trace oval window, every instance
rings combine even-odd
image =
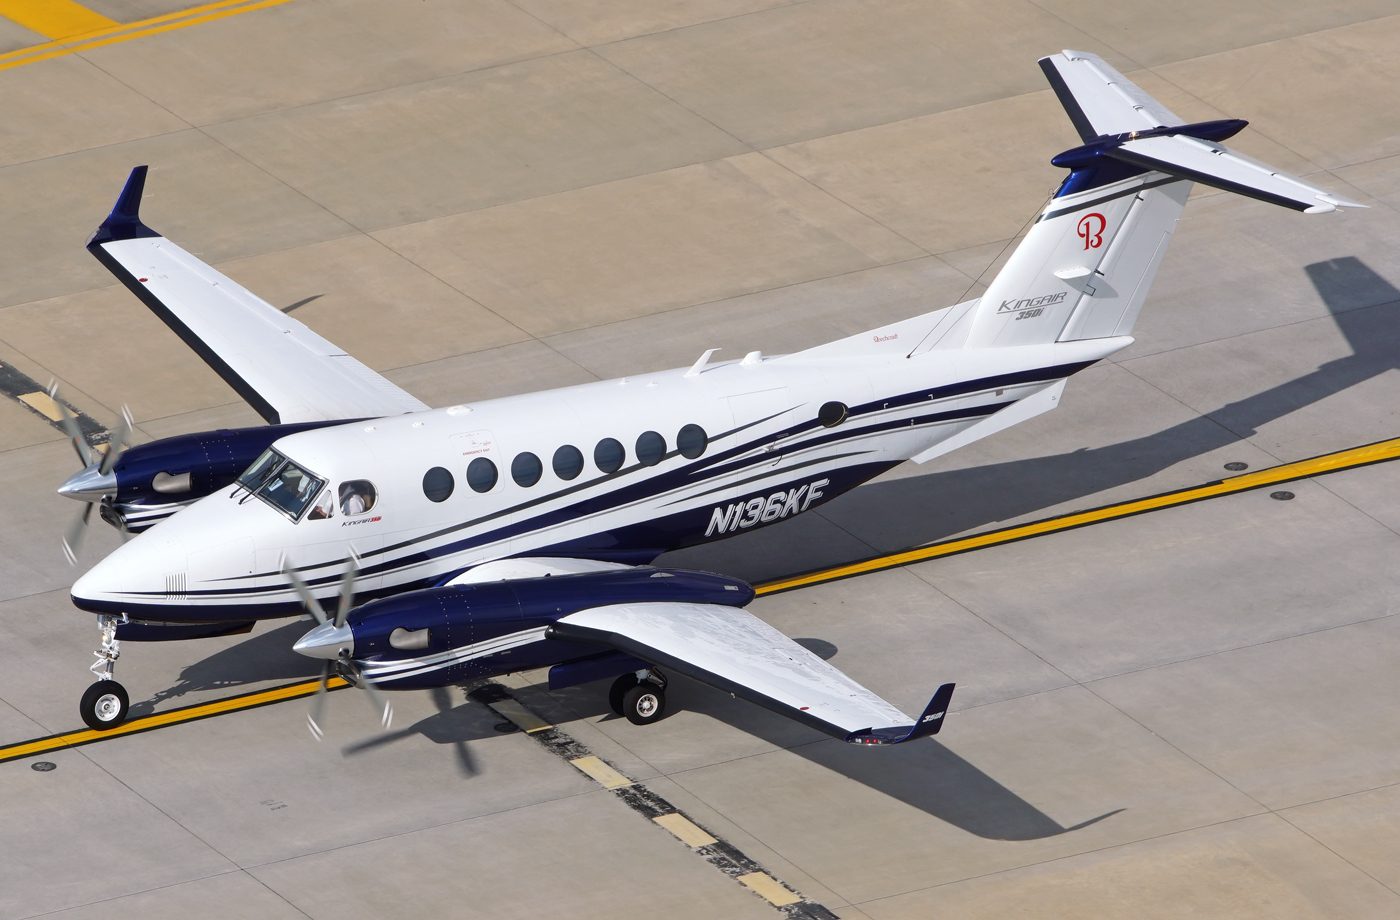
[[[517,484],[523,487],[532,486],[538,482],[542,473],[542,464],[538,456],[529,452],[522,452],[514,458],[511,468],[512,477]]]
[[[454,477],[447,469],[440,467],[434,467],[424,474],[422,485],[424,494],[430,501],[437,502],[445,501],[452,493],[454,489]]]
[[[618,471],[625,461],[625,451],[620,442],[612,438],[604,438],[597,443],[594,452],[595,465],[604,473],[610,474]]]
[[[695,459],[701,456],[707,448],[708,440],[707,434],[703,428],[695,424],[688,424],[680,429],[677,438],[677,447],[682,456],[688,459]]]
[[[833,401],[822,404],[818,413],[818,420],[824,427],[833,428],[845,421],[848,415],[848,407],[840,402]]]
[[[484,457],[479,457],[472,460],[467,469],[466,475],[469,486],[477,493],[485,493],[494,487],[498,480],[498,470],[493,461]]]
[[[373,509],[377,502],[377,493],[370,481],[362,480],[344,482],[339,485],[337,494],[341,513],[347,517],[364,513]],[[448,494],[452,493],[449,485]]]
[[[665,455],[666,445],[663,436],[654,431],[646,431],[639,436],[636,443],[636,454],[638,461],[644,465],[650,466],[659,463]]]
[[[558,477],[564,480],[573,480],[582,472],[584,461],[583,456],[579,449],[571,445],[563,445],[556,450],[552,459],[553,470]]]

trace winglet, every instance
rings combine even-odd
[[[161,235],[143,224],[139,217],[139,209],[143,193],[148,166],[141,165],[133,168],[122,190],[112,211],[102,223],[89,241],[89,247],[115,241],[142,238],[157,237]]]
[[[917,738],[937,734],[947,713],[955,687],[955,683],[947,683],[940,686],[913,726],[893,726],[875,729],[869,728],[850,733],[845,739],[849,743],[870,745],[902,743]]]

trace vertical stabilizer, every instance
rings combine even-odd
[[[1071,172],[974,309],[964,348],[1017,346],[1130,335],[1194,181],[1305,212],[1317,213],[1359,206],[1227,149],[1219,143],[1243,129],[1247,122],[1233,119],[1187,124],[1097,56],[1069,50],[1040,60],[1041,66],[1085,144],[1053,157],[1052,163]]]

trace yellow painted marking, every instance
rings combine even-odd
[[[783,591],[1033,537],[1216,497],[1400,458],[1400,437],[1240,475],[1212,483],[1152,497],[1128,501],[901,552],[757,586],[758,595]],[[81,731],[0,747],[0,762],[225,713],[314,694],[317,682],[313,680],[257,693],[238,696],[140,718],[106,732]],[[510,698],[490,705],[529,734],[552,727]],[[331,688],[346,686],[339,678],[332,678]]]
[[[632,785],[633,781],[613,768],[596,756],[589,755],[569,761],[575,767],[596,781],[606,789],[612,790]]]
[[[783,886],[771,876],[762,872],[753,872],[736,878],[740,883],[749,888],[778,908],[799,902],[801,898]]]
[[[527,734],[531,734],[553,728],[552,724],[546,722],[511,697],[489,704],[491,708],[510,721]]]
[[[684,816],[678,813],[672,813],[652,818],[654,822],[666,829],[684,843],[692,848],[698,848],[716,843],[717,839]]]
[[[311,695],[316,691],[319,681],[313,680],[257,692],[223,699],[129,720],[116,728],[100,732],[86,729],[0,748],[0,761],[14,759],[146,731],[153,729]],[[349,685],[342,678],[332,677],[328,683],[329,689],[335,690]]]
[[[50,39],[63,39],[107,29],[118,27],[119,23],[71,0],[0,0],[0,15],[31,31]]]
[[[18,400],[24,403],[42,414],[53,422],[61,422],[62,416],[56,401],[49,394],[41,391],[18,395]]]
[[[1196,487],[1146,498],[1133,500],[939,543],[814,572],[758,586],[756,592],[762,595],[909,564],[1184,504],[1393,459],[1400,457],[1400,438],[1397,438],[1241,475]]]
[[[126,24],[111,23],[111,27],[6,53],[0,55],[0,70],[7,69],[191,26],[280,5],[291,0],[220,0],[215,2]],[[0,0],[1,7],[8,0]]]

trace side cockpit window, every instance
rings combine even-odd
[[[308,515],[308,520],[328,519],[333,517],[335,504],[334,496],[331,490],[326,489],[314,503]]]
[[[338,488],[338,497],[341,513],[346,516],[352,516],[365,513],[373,509],[377,503],[377,492],[374,486],[368,480],[354,480],[341,483]]]

